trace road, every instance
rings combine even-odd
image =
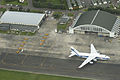
[[[22,6],[24,10],[25,8],[25,10],[29,8],[31,10],[38,10],[43,11],[43,12],[47,10],[53,11],[57,11],[60,12],[58,11],[65,13],[75,13],[73,14],[83,13],[85,11],[79,10],[73,11],[67,10],[55,9],[43,8],[37,8],[33,6],[32,0],[26,0],[28,1],[28,5],[26,6]],[[9,7],[12,7],[11,6],[3,5],[0,5],[0,7],[3,7],[9,9]],[[12,6],[13,8],[17,8],[16,9],[19,7]],[[1,3],[1,0],[0,1]]]
[[[89,65],[89,64],[84,67],[85,68],[80,69],[76,68],[83,62],[80,60],[74,60],[74,58],[68,59],[62,59],[46,57],[38,56],[25,55],[21,54],[7,53],[2,52],[2,54],[0,56],[0,68],[10,69],[26,71],[41,73],[50,74],[62,75],[67,76],[78,77],[82,77],[100,80],[120,80],[119,73],[120,75],[120,64],[110,64],[96,63],[93,65]]]

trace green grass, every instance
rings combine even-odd
[[[36,74],[24,72],[11,71],[5,70],[1,70],[0,68],[0,80],[89,80],[91,79],[87,79],[73,78],[69,77],[55,76],[48,75],[40,74]]]
[[[45,13],[43,11],[37,10],[30,10],[30,12],[37,13]]]
[[[59,14],[62,15],[62,12],[54,12],[53,15],[55,14]]]
[[[68,13],[68,17],[69,16],[71,17],[75,15],[72,13]]]
[[[46,0],[47,2],[51,2],[53,4],[61,4],[60,0]]]
[[[20,32],[20,35],[25,35],[32,36],[36,34],[36,31],[35,33],[29,32]]]
[[[58,19],[62,16],[62,12],[54,12],[52,16],[57,19]]]
[[[0,12],[1,11],[5,12],[6,10],[6,8],[0,8]]]
[[[65,30],[67,26],[67,24],[58,24],[57,29],[58,30]]]
[[[10,34],[19,35],[23,35],[32,36],[36,34],[36,32],[32,33],[33,32],[27,32],[15,31],[10,30],[12,31],[6,31],[0,30],[0,33],[6,34]]]
[[[67,5],[66,0],[33,0],[33,6],[39,8],[46,8],[59,9],[67,9],[68,8]]]
[[[36,32],[32,33],[33,32],[27,32],[15,31],[11,31],[11,34],[19,35],[23,35],[32,36],[36,34]]]
[[[9,31],[6,31],[0,30],[0,33],[7,34],[8,34]]]
[[[2,0],[0,4],[4,5],[7,4],[12,4],[17,5],[21,5],[25,6],[29,4],[28,3],[27,0],[23,1],[25,2],[23,3],[18,2],[18,0],[10,1],[12,2],[7,2],[4,0]]]
[[[82,9],[82,11],[88,11],[87,7],[86,9]]]
[[[38,0],[39,2],[44,3],[48,3],[57,4],[61,4],[61,1],[59,0]]]

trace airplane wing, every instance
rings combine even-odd
[[[98,54],[93,44],[91,44],[91,51],[90,56],[77,68],[81,68],[85,65],[96,57],[98,56],[94,54]]]
[[[78,68],[81,68],[85,65],[96,57],[96,55],[90,55]]]
[[[97,51],[94,46],[95,45],[91,44],[91,52],[92,54],[96,54],[97,52]]]

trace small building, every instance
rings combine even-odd
[[[19,2],[23,3],[25,1],[23,0],[19,0]]]
[[[102,36],[117,37],[119,35],[120,29],[120,18],[119,18],[114,15],[104,11],[96,10],[92,10],[94,11],[89,11],[82,13],[84,14],[79,14],[73,23],[69,28],[69,33],[79,33],[83,34],[88,33],[94,33],[98,35],[98,36]]]
[[[34,32],[39,29],[40,26],[45,18],[45,14],[35,13],[21,12],[11,11],[7,11],[1,16],[0,21],[0,29],[2,30],[6,29],[5,30],[9,29],[7,30],[13,30],[25,32]]]
[[[59,22],[59,24],[66,24],[68,22],[69,18],[68,16],[64,15],[63,15]]]
[[[76,0],[77,4],[78,4],[79,8],[83,8],[82,4],[80,0]]]
[[[74,6],[76,6],[76,4],[75,0],[72,0],[73,7]]]

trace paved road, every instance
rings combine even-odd
[[[118,64],[107,64],[97,63],[93,65],[88,65],[81,69],[77,69],[77,67],[78,67],[80,63],[83,63],[79,60],[72,60],[75,58],[69,59],[61,59],[45,57],[38,56],[34,56],[19,54],[3,53],[0,56],[0,68],[12,69],[19,70],[35,72],[51,74],[63,75],[77,77],[83,77],[95,79],[100,80],[120,80],[120,76],[119,78],[120,72],[120,65]]]
[[[32,0],[27,0],[28,2],[28,6],[29,8],[33,7],[33,5]]]
[[[77,14],[78,13],[83,13],[85,11],[79,10],[73,11],[67,10],[55,9],[43,8],[37,8],[33,6],[32,0],[26,0],[28,1],[28,5],[27,6],[23,6],[23,9],[27,9],[28,8],[32,10],[39,10],[45,12],[43,11],[49,10],[54,11],[58,11],[66,13],[71,13],[69,12]],[[11,6],[4,5],[0,5],[0,7],[9,8]],[[17,9],[17,7],[13,6],[12,7]],[[1,3],[1,0],[0,1]]]

